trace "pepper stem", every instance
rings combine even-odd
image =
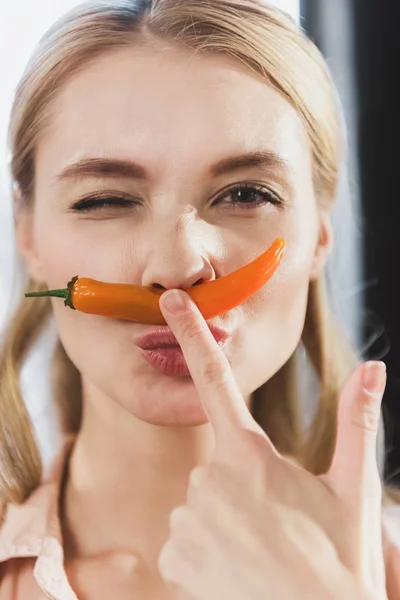
[[[67,288],[63,289],[47,290],[38,292],[34,292],[24,293],[25,297],[56,297],[64,299],[64,304],[70,308],[75,310],[72,300],[73,287],[79,276],[75,276],[67,285]]]
[[[63,298],[65,299],[69,293],[69,289],[60,289],[56,290],[50,290],[46,291],[34,292],[24,293],[25,297],[40,297],[49,296]]]

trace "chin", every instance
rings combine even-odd
[[[190,377],[182,378],[178,383],[172,378],[167,381],[162,385],[152,388],[144,390],[142,395],[138,389],[134,398],[130,401],[126,399],[121,399],[120,403],[136,418],[143,422],[156,426],[177,427],[191,427],[200,426],[208,423],[208,419],[193,383]]]
[[[168,427],[194,427],[203,425],[208,423],[208,419],[201,405],[194,406],[193,404],[185,406],[171,406],[168,402],[163,406],[143,406],[139,411],[137,406],[133,416],[144,422],[155,426]]]

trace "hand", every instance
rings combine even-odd
[[[196,306],[184,292],[170,291],[161,296],[160,308],[183,350],[192,378],[215,435],[215,450],[210,464],[192,470],[186,504],[172,511],[170,536],[159,555],[159,570],[164,580],[197,599],[262,600],[266,597],[290,600],[299,597],[299,590],[308,600],[373,598],[377,600],[386,598],[381,531],[381,487],[376,460],[376,437],[380,415],[380,404],[386,380],[383,364],[372,363],[359,367],[344,387],[340,400],[337,443],[331,468],[324,476],[315,476],[278,453],[267,436],[251,416],[225,356],[214,339]],[[179,315],[168,311],[166,300],[175,293],[186,299],[186,308]]]

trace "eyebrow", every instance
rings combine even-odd
[[[67,179],[91,177],[100,178],[113,178],[118,177],[143,180],[150,178],[147,170],[141,165],[129,160],[100,158],[85,158],[71,164],[64,168],[56,178],[59,182]],[[287,162],[277,154],[270,150],[259,150],[222,159],[210,167],[209,174],[212,178],[232,173],[245,168],[265,167],[283,170],[289,170],[289,166]]]

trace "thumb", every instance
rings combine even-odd
[[[380,498],[381,490],[376,452],[376,445],[380,419],[382,397],[386,384],[386,365],[381,362],[370,361],[358,367],[344,386],[340,399],[338,411],[338,424],[336,446],[330,470],[323,478],[336,492],[347,496],[356,494],[358,498],[363,497],[371,497]]]

